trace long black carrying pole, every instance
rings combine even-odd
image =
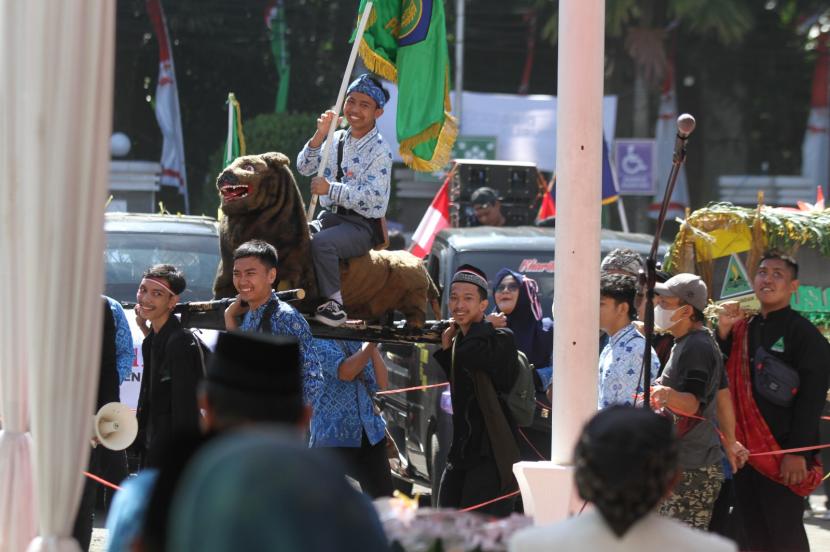
[[[649,255],[646,261],[646,273],[640,277],[644,279],[645,290],[645,318],[644,322],[645,340],[645,346],[641,371],[641,380],[643,384],[643,408],[650,408],[650,377],[654,336],[654,290],[656,278],[657,262],[657,254],[666,214],[674,190],[677,177],[686,157],[686,142],[688,137],[695,128],[695,120],[690,114],[682,114],[677,118],[678,133],[673,155],[672,167],[669,175],[656,225],[654,237]]]

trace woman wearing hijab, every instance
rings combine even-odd
[[[504,268],[496,274],[493,292],[495,303],[495,311],[486,318],[496,327],[508,327],[513,331],[517,349],[523,352],[536,369],[537,401],[549,407],[550,403],[544,393],[552,378],[553,321],[549,318],[543,318],[536,281],[517,272]],[[551,438],[549,420],[544,420],[539,417],[537,408],[537,414],[532,427],[521,428],[518,442],[522,460],[533,460],[550,459]]]
[[[513,331],[517,348],[527,356],[530,363],[534,365],[540,377],[541,389],[546,388],[551,379],[551,372],[553,341],[553,323],[551,319],[542,317],[541,306],[538,295],[538,285],[534,279],[505,268],[496,274],[493,292],[496,306],[494,313],[486,318],[496,327],[508,327]]]

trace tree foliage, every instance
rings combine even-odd
[[[258,154],[275,151],[284,153],[292,162],[292,169],[303,197],[307,203],[309,196],[309,179],[299,174],[293,167],[297,155],[314,131],[316,122],[317,114],[305,113],[263,113],[243,122],[243,130],[245,138],[247,155]],[[199,203],[204,204],[206,213],[215,213],[219,205],[218,197],[215,188],[206,186]],[[225,147],[223,140],[209,157],[208,165],[215,168],[213,181],[222,169]]]

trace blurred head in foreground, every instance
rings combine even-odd
[[[646,409],[623,406],[615,406],[601,411],[586,424],[575,449],[574,460],[576,469],[575,480],[580,497],[594,505],[617,537],[621,538],[631,526],[654,509],[660,500],[670,492],[679,474],[677,462],[678,450],[671,421]]]

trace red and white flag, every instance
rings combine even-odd
[[[827,44],[829,34],[820,34],[816,50],[818,54],[813,77],[811,101],[811,107],[802,148],[802,176],[811,179],[815,185],[821,188],[827,185],[830,180],[830,166],[828,162],[828,152],[830,152],[830,109],[828,99],[828,53]]]
[[[157,121],[163,136],[161,163],[162,172],[160,180],[161,185],[176,186],[184,198],[185,212],[189,214],[189,208],[182,127],[174,66],[165,17],[160,0],[146,0],[146,8],[158,40],[160,57],[158,78],[155,99],[155,110]]]
[[[664,80],[655,132],[655,170],[654,175],[656,193],[649,208],[649,217],[656,219],[659,214],[668,179],[672,166],[674,146],[677,133],[677,105],[673,66],[670,62]],[[688,191],[685,168],[681,166],[667,210],[666,219],[670,221],[677,217],[684,217],[685,209],[689,204]]]
[[[450,226],[449,213],[449,183],[452,176],[452,171],[447,177],[435,196],[418,226],[412,238],[413,242],[410,248],[410,252],[418,257],[423,258],[430,252],[435,236],[443,229]]]

